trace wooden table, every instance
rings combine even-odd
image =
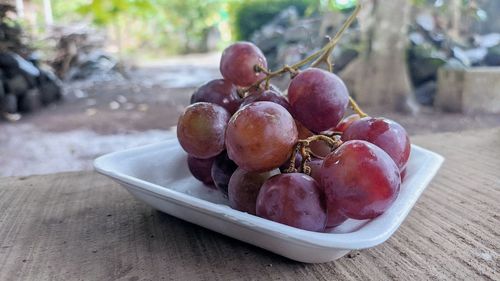
[[[292,261],[252,246],[207,230],[159,212],[135,200],[117,184],[93,172],[66,173],[42,176],[0,178],[0,280],[241,280],[386,280],[390,279],[407,280],[437,279],[442,280],[500,280],[500,128],[476,132],[454,133],[414,137],[413,142],[441,153],[446,159],[445,164],[398,231],[385,243],[372,249],[357,251],[337,261],[323,264],[304,264]]]

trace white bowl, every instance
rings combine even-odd
[[[227,200],[219,191],[207,188],[191,176],[186,163],[186,154],[181,148],[176,138],[160,143],[113,153],[100,157],[94,161],[94,167],[100,173],[110,177],[125,187],[133,196],[159,210],[179,218],[245,242],[249,243],[294,260],[311,263],[327,262],[340,258],[352,250],[373,247],[384,242],[396,231],[443,162],[443,157],[431,151],[412,145],[411,154],[407,169],[407,175],[402,184],[399,196],[390,208],[382,215],[372,220],[363,221],[349,220],[329,233],[312,232],[295,228],[232,209],[227,204]]]

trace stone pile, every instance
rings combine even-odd
[[[15,10],[11,5],[1,3],[0,8],[0,118],[6,118],[10,120],[16,120],[21,116],[17,113],[31,112],[43,106],[46,106],[61,99],[62,94],[59,80],[53,73],[46,69],[41,68],[33,52],[26,43],[25,45],[21,27],[14,21],[12,16]]]
[[[326,36],[332,36],[336,30],[343,22],[347,16],[340,13],[329,13],[324,16],[315,16],[308,18],[300,18],[296,8],[291,6],[279,13],[276,17],[253,34],[250,39],[263,51],[266,57],[270,68],[275,69],[285,64],[291,64],[304,58],[314,50],[321,48],[326,42]],[[343,37],[342,44],[335,49],[333,55],[335,63],[335,72],[341,71],[350,61],[357,57],[358,52],[353,48],[359,34],[354,28],[352,32],[348,33]]]
[[[30,61],[13,52],[0,52],[0,112],[3,113],[13,114],[23,112],[30,112],[34,111],[42,106],[48,105],[61,99],[62,95],[61,88],[58,80],[52,72],[38,67],[36,61]]]
[[[410,29],[409,37],[410,45],[408,52],[409,68],[412,81],[415,88],[415,94],[417,99],[421,104],[428,105],[432,105],[436,94],[438,71],[441,67],[449,69],[464,69],[472,67],[491,66],[500,66],[500,33],[492,33],[483,35],[475,34],[468,38],[463,38],[462,42],[458,42],[454,40],[447,34],[447,30],[441,27],[436,18],[429,13],[423,12],[416,16],[415,20]]]
[[[121,79],[123,77],[119,62],[104,51],[106,42],[104,34],[92,28],[87,24],[81,23],[70,25],[53,27],[50,38],[53,43],[54,54],[49,63],[61,79],[66,80],[80,80],[84,79],[103,80]]]

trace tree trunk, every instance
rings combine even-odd
[[[451,0],[449,6],[449,14],[450,18],[449,31],[449,36],[455,41],[460,41],[461,37],[460,31],[462,22],[461,19],[461,11],[462,1],[460,0]]]
[[[382,105],[399,111],[415,113],[417,109],[408,72],[406,55],[407,43],[407,31],[409,19],[410,1],[404,0],[383,1],[377,0],[364,1],[363,11],[360,15],[359,19],[364,49],[358,58],[346,67],[341,76],[346,82],[352,94],[360,104],[378,106]]]
[[[51,0],[43,0],[44,10],[45,22],[47,27],[49,27],[53,25],[53,18],[52,9]]]

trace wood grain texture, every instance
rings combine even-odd
[[[304,264],[293,261],[158,212],[132,198],[126,191],[110,180],[94,173],[67,173],[43,176],[0,178],[0,280],[244,280],[500,280],[500,128],[483,131],[413,137],[413,142],[438,152],[447,157],[443,167],[400,228],[386,243],[371,249],[354,252],[335,262],[320,264]]]

